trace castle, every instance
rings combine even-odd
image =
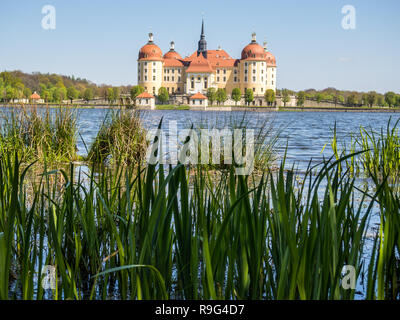
[[[268,89],[276,90],[276,60],[273,54],[267,50],[266,43],[262,46],[257,43],[255,33],[253,33],[251,42],[242,50],[240,59],[231,58],[226,51],[220,48],[216,50],[207,50],[207,44],[205,37],[203,19],[198,49],[191,55],[184,58],[175,50],[175,43],[171,42],[170,50],[163,55],[162,51],[154,42],[152,33],[150,33],[148,43],[140,49],[138,59],[138,84],[144,87],[145,91],[157,95],[160,87],[165,87],[171,95],[192,95],[198,93],[206,93],[208,88],[212,87],[216,89],[225,88],[229,96],[234,88],[240,88],[243,95],[246,89],[252,89],[254,96],[263,96]]]

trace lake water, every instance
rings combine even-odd
[[[246,117],[249,122],[249,128],[254,127],[267,120],[272,123],[275,130],[281,130],[280,138],[277,147],[277,153],[282,157],[288,143],[287,158],[288,163],[297,163],[300,169],[306,168],[310,159],[317,161],[321,160],[323,156],[327,157],[331,156],[330,142],[333,135],[333,129],[336,121],[338,140],[350,140],[350,134],[359,132],[360,126],[371,127],[379,132],[380,128],[385,128],[391,116],[393,125],[400,117],[399,113],[352,112],[246,112]],[[220,123],[229,118],[242,118],[244,112],[183,111],[165,110],[147,111],[143,116],[143,120],[145,128],[156,128],[163,117],[163,127],[167,129],[169,121],[177,121],[178,129],[189,128],[191,123],[205,122],[212,123],[216,122]],[[80,109],[78,117],[79,131],[88,146],[93,139],[109,109]],[[83,156],[86,152],[83,142],[79,139],[78,144],[79,153]],[[322,153],[323,146],[328,143],[327,149]]]

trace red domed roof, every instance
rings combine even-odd
[[[266,60],[267,57],[264,48],[256,42],[253,42],[249,44],[242,50],[241,59],[244,60]]]
[[[182,59],[181,55],[175,51],[169,50],[171,51],[169,51],[164,55],[164,59]]]
[[[149,42],[140,49],[139,54],[139,60],[163,60],[163,57],[161,49],[158,46],[151,42]]]
[[[276,66],[276,60],[275,56],[270,52],[268,51],[267,50],[266,55],[267,64],[271,66]]]
[[[35,100],[39,100],[40,98],[40,97],[35,91],[30,97],[30,99]]]

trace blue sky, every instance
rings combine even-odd
[[[250,42],[251,34],[255,30],[260,45],[266,38],[270,51],[277,57],[278,71],[278,87],[299,90],[310,88],[322,89],[328,87],[351,90],[384,92],[392,90],[400,93],[400,18],[400,0],[394,0],[249,0],[212,0],[191,1],[157,0],[148,1],[108,0],[0,0],[0,71],[17,69],[28,72],[56,73],[86,78],[96,83],[119,85],[136,84],[137,74],[137,55],[140,47],[146,43],[149,30],[154,33],[155,41],[165,53],[169,49],[169,41],[175,40],[177,51],[183,56],[189,55],[196,50],[200,32],[202,12],[205,17],[205,31],[209,49],[215,49],[220,45],[234,58],[239,58],[242,48]],[[40,12],[46,3],[56,7],[56,30],[44,30],[40,24],[44,15]],[[356,30],[344,30],[341,26],[343,15],[340,11],[344,5],[353,5],[356,10]]]

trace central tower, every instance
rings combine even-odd
[[[202,19],[201,36],[199,42],[198,41],[198,46],[197,55],[203,54],[204,57],[207,58],[207,43],[205,39],[204,26],[204,19]]]

